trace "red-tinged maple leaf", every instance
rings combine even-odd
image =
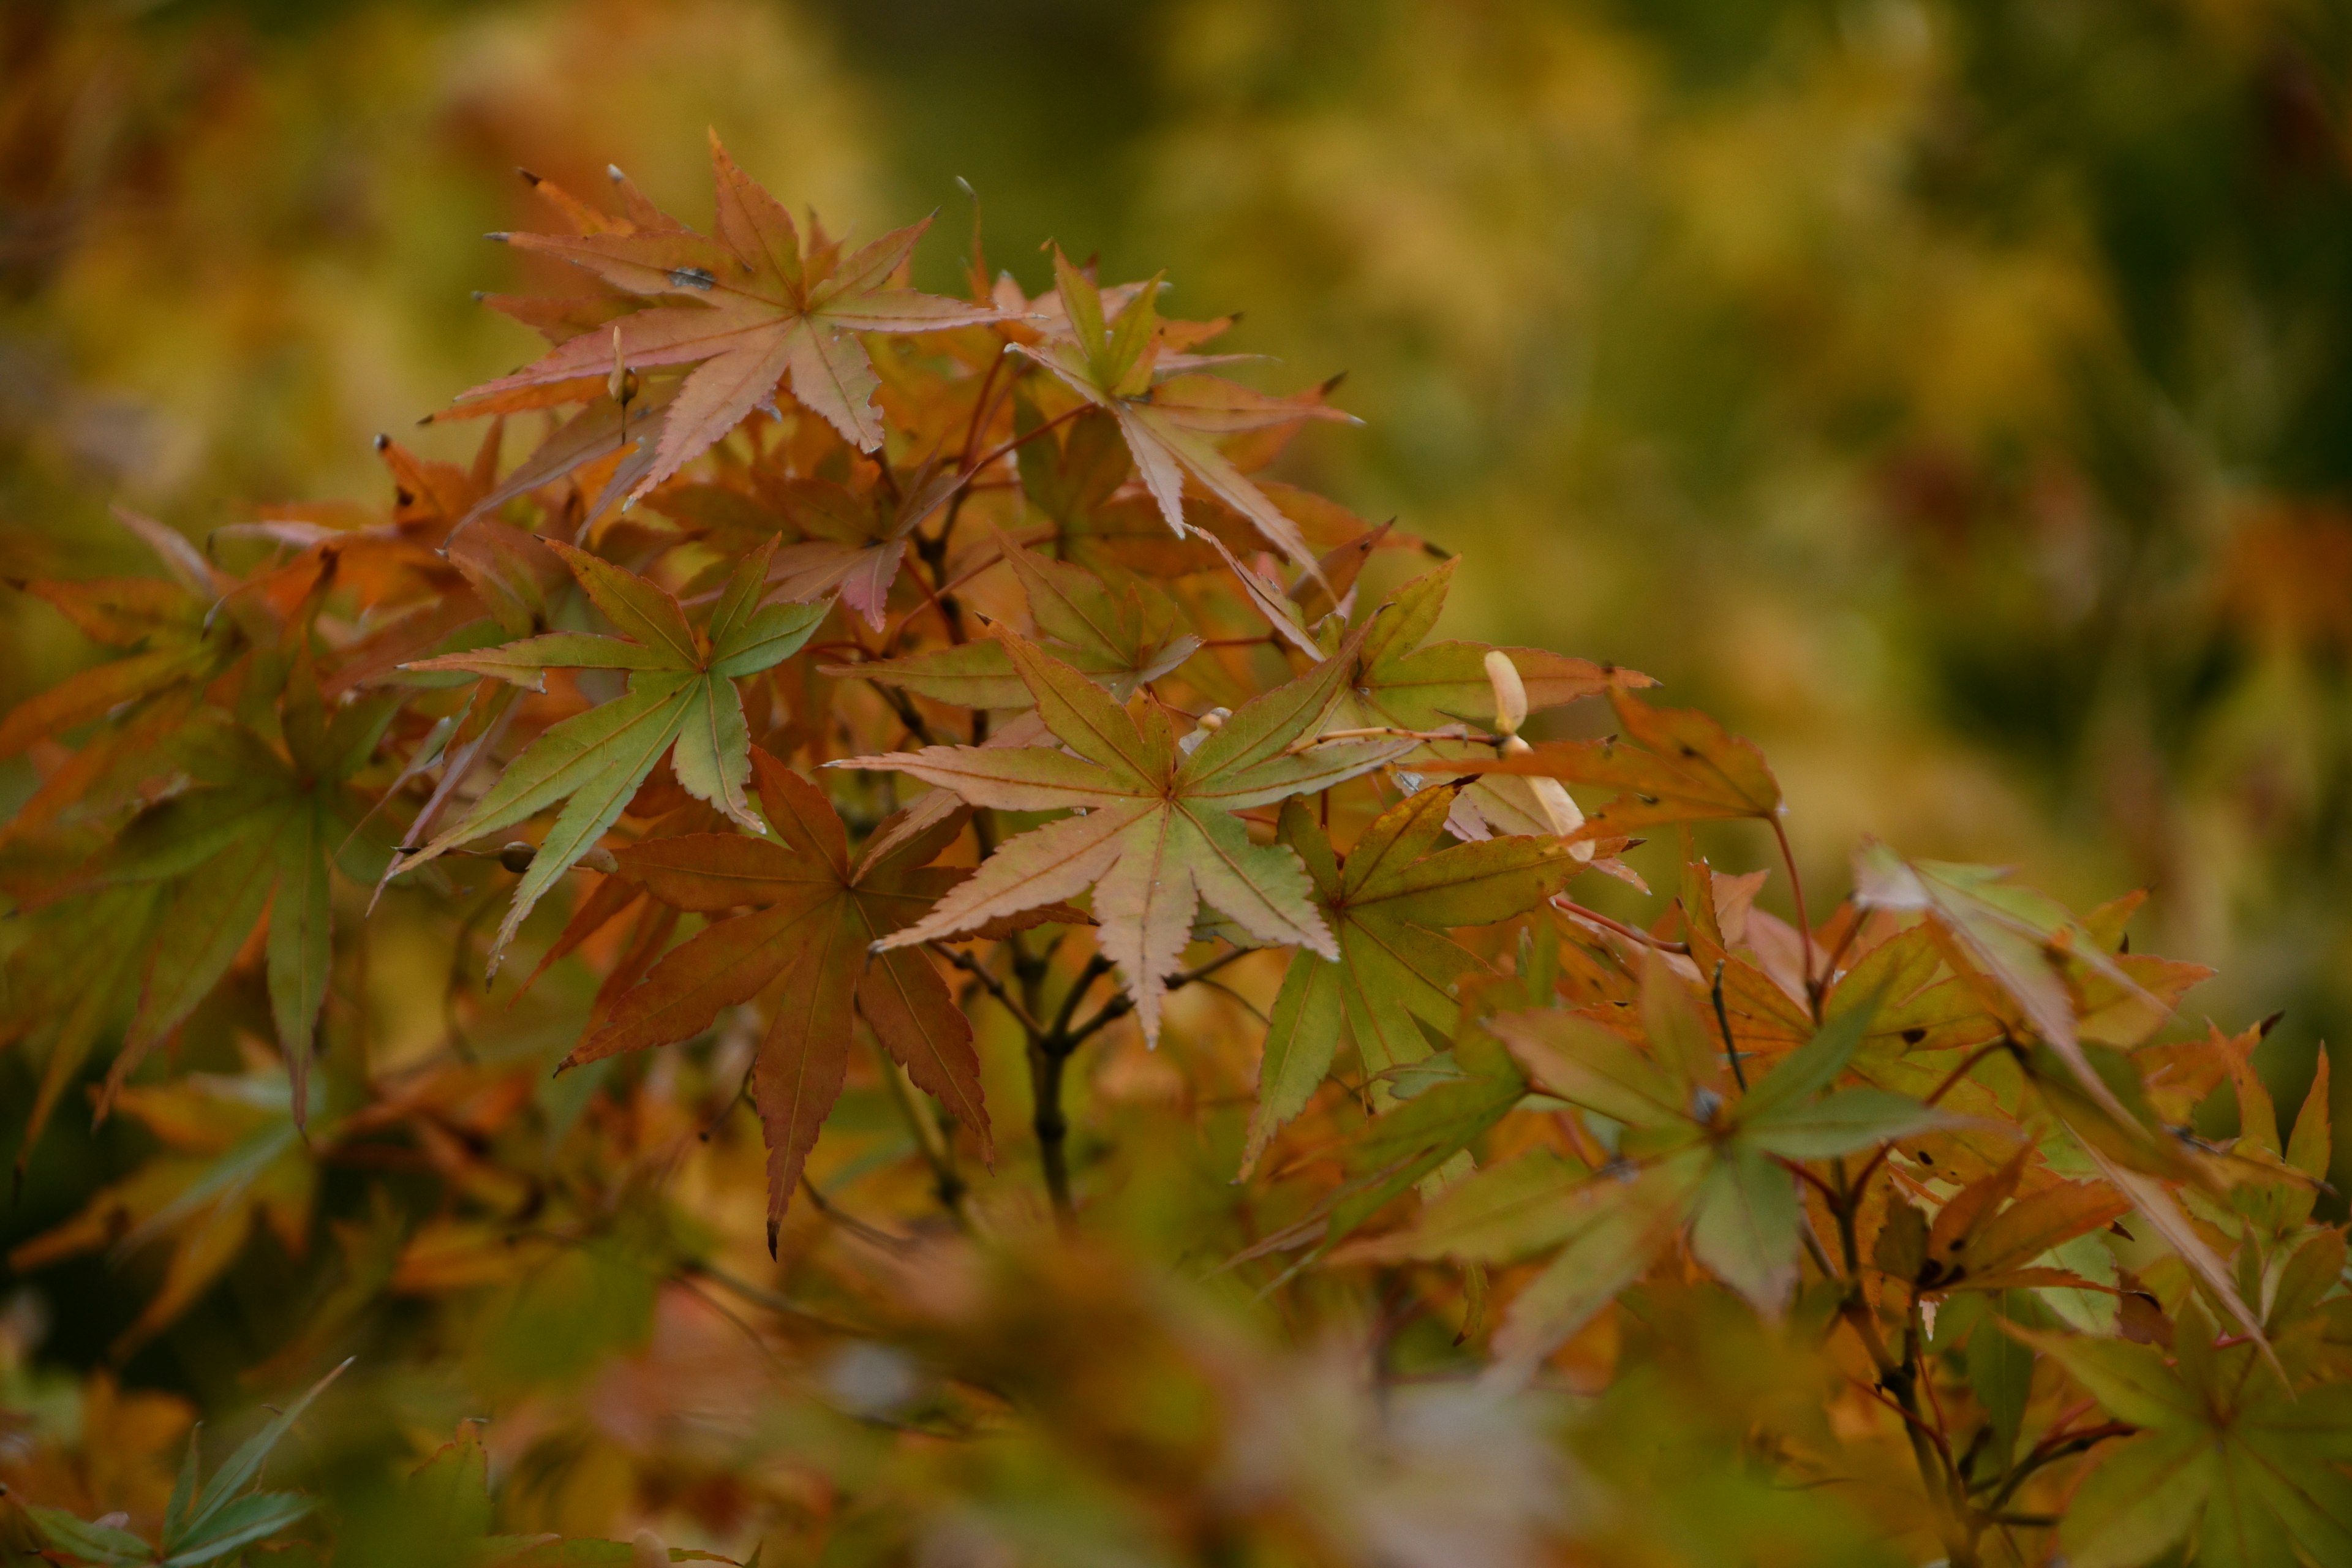
[[[780,485],[778,496],[785,518],[803,537],[778,548],[768,577],[778,596],[804,603],[835,594],[848,610],[863,616],[878,632],[885,623],[888,596],[915,530],[950,500],[971,476],[952,467],[941,468],[929,462],[894,475],[877,465],[858,464],[857,483],[845,484],[820,479],[793,479]]]
[[[694,366],[669,408],[653,465],[631,493],[641,496],[725,435],[755,408],[770,403],[788,372],[793,398],[820,415],[861,449],[873,450],[882,443],[882,422],[869,401],[879,383],[856,332],[919,333],[994,321],[996,309],[889,286],[929,220],[895,231],[848,256],[814,223],[803,236],[782,204],[736,166],[712,135],[718,217],[715,239],[678,227],[575,236],[512,234],[508,243],[579,264],[624,294],[686,300],[638,310],[614,320],[620,359],[634,372]],[[613,333],[597,330],[572,338],[532,365],[465,394],[461,404],[523,388],[607,374],[615,359]]]
[[[1288,847],[1254,845],[1234,812],[1326,788],[1379,767],[1412,745],[1404,740],[1346,741],[1299,750],[1336,696],[1366,633],[1361,627],[1316,670],[1249,701],[1188,751],[1179,746],[1166,710],[1145,694],[1130,712],[1079,671],[1001,626],[996,630],[1047,728],[1069,751],[947,746],[836,762],[833,766],[904,771],[977,805],[1022,811],[1077,808],[1082,812],[1007,841],[928,916],[885,939],[887,948],[969,933],[990,921],[1093,889],[1100,947],[1118,965],[1148,1040],[1157,1042],[1166,976],[1177,970],[1200,903],[1206,902],[1259,942],[1307,947],[1335,961],[1339,952],[1298,858]]]
[[[1015,342],[1013,349],[1036,362],[1087,402],[1114,415],[1140,477],[1173,532],[1186,535],[1181,493],[1188,477],[1208,495],[1244,516],[1266,539],[1311,573],[1318,573],[1318,557],[1298,529],[1218,446],[1216,437],[1288,426],[1311,418],[1349,421],[1351,417],[1312,398],[1276,399],[1228,381],[1196,373],[1192,358],[1163,354],[1156,310],[1157,279],[1133,292],[1113,317],[1107,317],[1105,294],[1056,248],[1056,283],[1067,330],[1034,345]]]
[[[913,952],[868,952],[874,944],[922,917],[969,872],[926,866],[961,830],[961,816],[950,816],[916,837],[877,839],[884,850],[853,862],[844,826],[820,791],[761,750],[752,752],[758,796],[776,839],[772,842],[727,834],[688,834],[644,841],[614,851],[621,873],[676,909],[713,916],[751,909],[709,925],[664,957],[614,1005],[609,1020],[564,1060],[572,1068],[625,1051],[687,1040],[710,1026],[719,1011],[779,984],[770,1026],[756,1057],[751,1086],[768,1144],[770,1246],[822,1123],[841,1091],[856,1013],[909,1076],[988,1144],[989,1128],[970,1026],[927,957]]]

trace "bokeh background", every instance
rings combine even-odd
[[[469,297],[518,280],[483,231],[541,222],[518,165],[593,192],[610,161],[688,217],[707,214],[706,125],[772,187],[863,233],[938,208],[922,280],[953,289],[969,250],[968,181],[984,202],[989,262],[1040,285],[1047,237],[1122,276],[1168,268],[1188,313],[1236,310],[1273,386],[1337,374],[1362,430],[1318,430],[1289,459],[1309,483],[1466,554],[1450,625],[1637,665],[1762,741],[1786,782],[1800,852],[1828,891],[1864,831],[1919,854],[2005,862],[2078,904],[2149,887],[2142,942],[2222,971],[2194,1000],[2233,1028],[2283,1007],[2265,1066],[2296,1094],[2318,1039],[2352,1025],[2352,141],[2344,112],[2352,8],[2315,0],[1406,2],[1400,0],[823,0],[373,5],[180,2],[0,10],[0,547],[12,577],[129,563],[103,510],[120,498],[198,533],[268,501],[377,497],[376,430],[457,457],[471,433],[407,429],[455,391],[529,356],[533,341]],[[96,655],[53,615],[13,595],[1,625],[0,697],[11,701]]]
[[[2148,887],[2139,942],[2221,970],[2190,1003],[2232,1029],[2283,1008],[2260,1059],[2281,1097],[2300,1097],[2318,1040],[2352,1033],[2352,7],[2320,0],[580,0],[580,4],[107,3],[0,5],[0,575],[138,569],[105,510],[121,500],[199,534],[272,501],[381,498],[375,431],[455,458],[473,434],[410,427],[455,392],[530,356],[533,342],[469,296],[526,280],[482,232],[541,223],[517,165],[593,192],[609,160],[691,222],[708,217],[705,125],[763,183],[863,235],[938,208],[918,280],[958,288],[979,192],[990,261],[1040,287],[1048,237],[1124,278],[1168,268],[1183,314],[1237,310],[1271,387],[1348,374],[1338,398],[1365,426],[1314,431],[1284,458],[1300,479],[1465,555],[1450,627],[1639,666],[1762,742],[1784,782],[1817,912],[1843,888],[1851,845],[1873,832],[1917,855],[2002,862],[2078,906]],[[51,613],[13,593],[0,614],[0,700],[12,702],[98,655]]]

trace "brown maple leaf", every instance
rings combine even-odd
[[[621,873],[676,909],[724,916],[668,953],[614,1005],[609,1020],[564,1059],[568,1068],[625,1051],[682,1041],[708,1029],[720,1011],[779,984],[771,1024],[756,1056],[751,1086],[769,1150],[770,1247],[823,1121],[841,1091],[857,1013],[918,1086],[940,1099],[958,1123],[974,1130],[988,1148],[991,1133],[970,1026],[927,956],[904,950],[869,956],[868,946],[920,919],[970,872],[926,866],[962,828],[959,813],[910,837],[877,836],[866,855],[853,863],[844,826],[822,793],[763,750],[752,750],[756,790],[776,841],[724,834],[686,834],[641,841],[614,850]]]
[[[929,220],[895,231],[848,255],[813,221],[804,236],[782,204],[736,167],[713,133],[711,145],[717,196],[717,237],[679,227],[575,235],[510,234],[502,237],[515,246],[579,264],[624,294],[681,300],[618,317],[608,331],[584,331],[524,369],[464,394],[461,403],[610,372],[616,353],[632,372],[693,366],[668,409],[653,463],[631,493],[641,496],[723,437],[755,408],[770,403],[788,372],[793,395],[864,451],[878,447],[884,431],[870,397],[879,384],[856,332],[919,333],[994,321],[996,309],[890,285]]]

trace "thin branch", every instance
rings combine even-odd
[[[1132,1001],[1124,992],[1109,1001],[1092,1017],[1067,1036],[1070,1049],[1133,1009]],[[1256,949],[1236,948],[1197,968],[1169,978],[1164,989],[1171,993],[1204,979]]]
[[[1010,1013],[1033,1040],[1044,1040],[1048,1033],[1033,1014],[1001,981],[969,953],[947,946],[939,940],[924,944],[933,952],[956,968],[972,976],[987,993]]]
[[[1779,845],[1790,884],[1797,926],[1801,939],[1801,964],[1809,1006],[1817,1027],[1822,1021],[1822,983],[1815,972],[1812,938],[1803,888],[1780,816],[1777,812],[1769,819]]]
[[[1631,940],[1666,952],[1688,956],[1690,949],[1687,943],[1664,941],[1574,901],[1563,895],[1554,895],[1550,901],[1553,907],[1575,919],[1586,921]]]
[[[912,1245],[910,1239],[887,1232],[848,1214],[833,1204],[803,1172],[802,1179],[802,1189],[813,1205],[832,1223],[868,1242],[892,1251],[903,1252]]]

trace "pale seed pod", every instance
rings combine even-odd
[[[669,1550],[662,1538],[650,1529],[640,1529],[633,1539],[633,1568],[667,1568],[670,1562]]]
[[[1528,715],[1528,699],[1521,677],[1507,654],[1500,649],[1490,649],[1485,656],[1484,666],[1493,689],[1496,712],[1496,728],[1500,734],[1515,737]]]
[[[1584,815],[1559,780],[1543,777],[1529,777],[1527,782],[1535,799],[1550,822],[1554,832],[1562,837],[1573,833],[1584,826]],[[1576,857],[1580,859],[1590,858],[1591,846],[1587,844],[1576,847],[1583,852]]]

